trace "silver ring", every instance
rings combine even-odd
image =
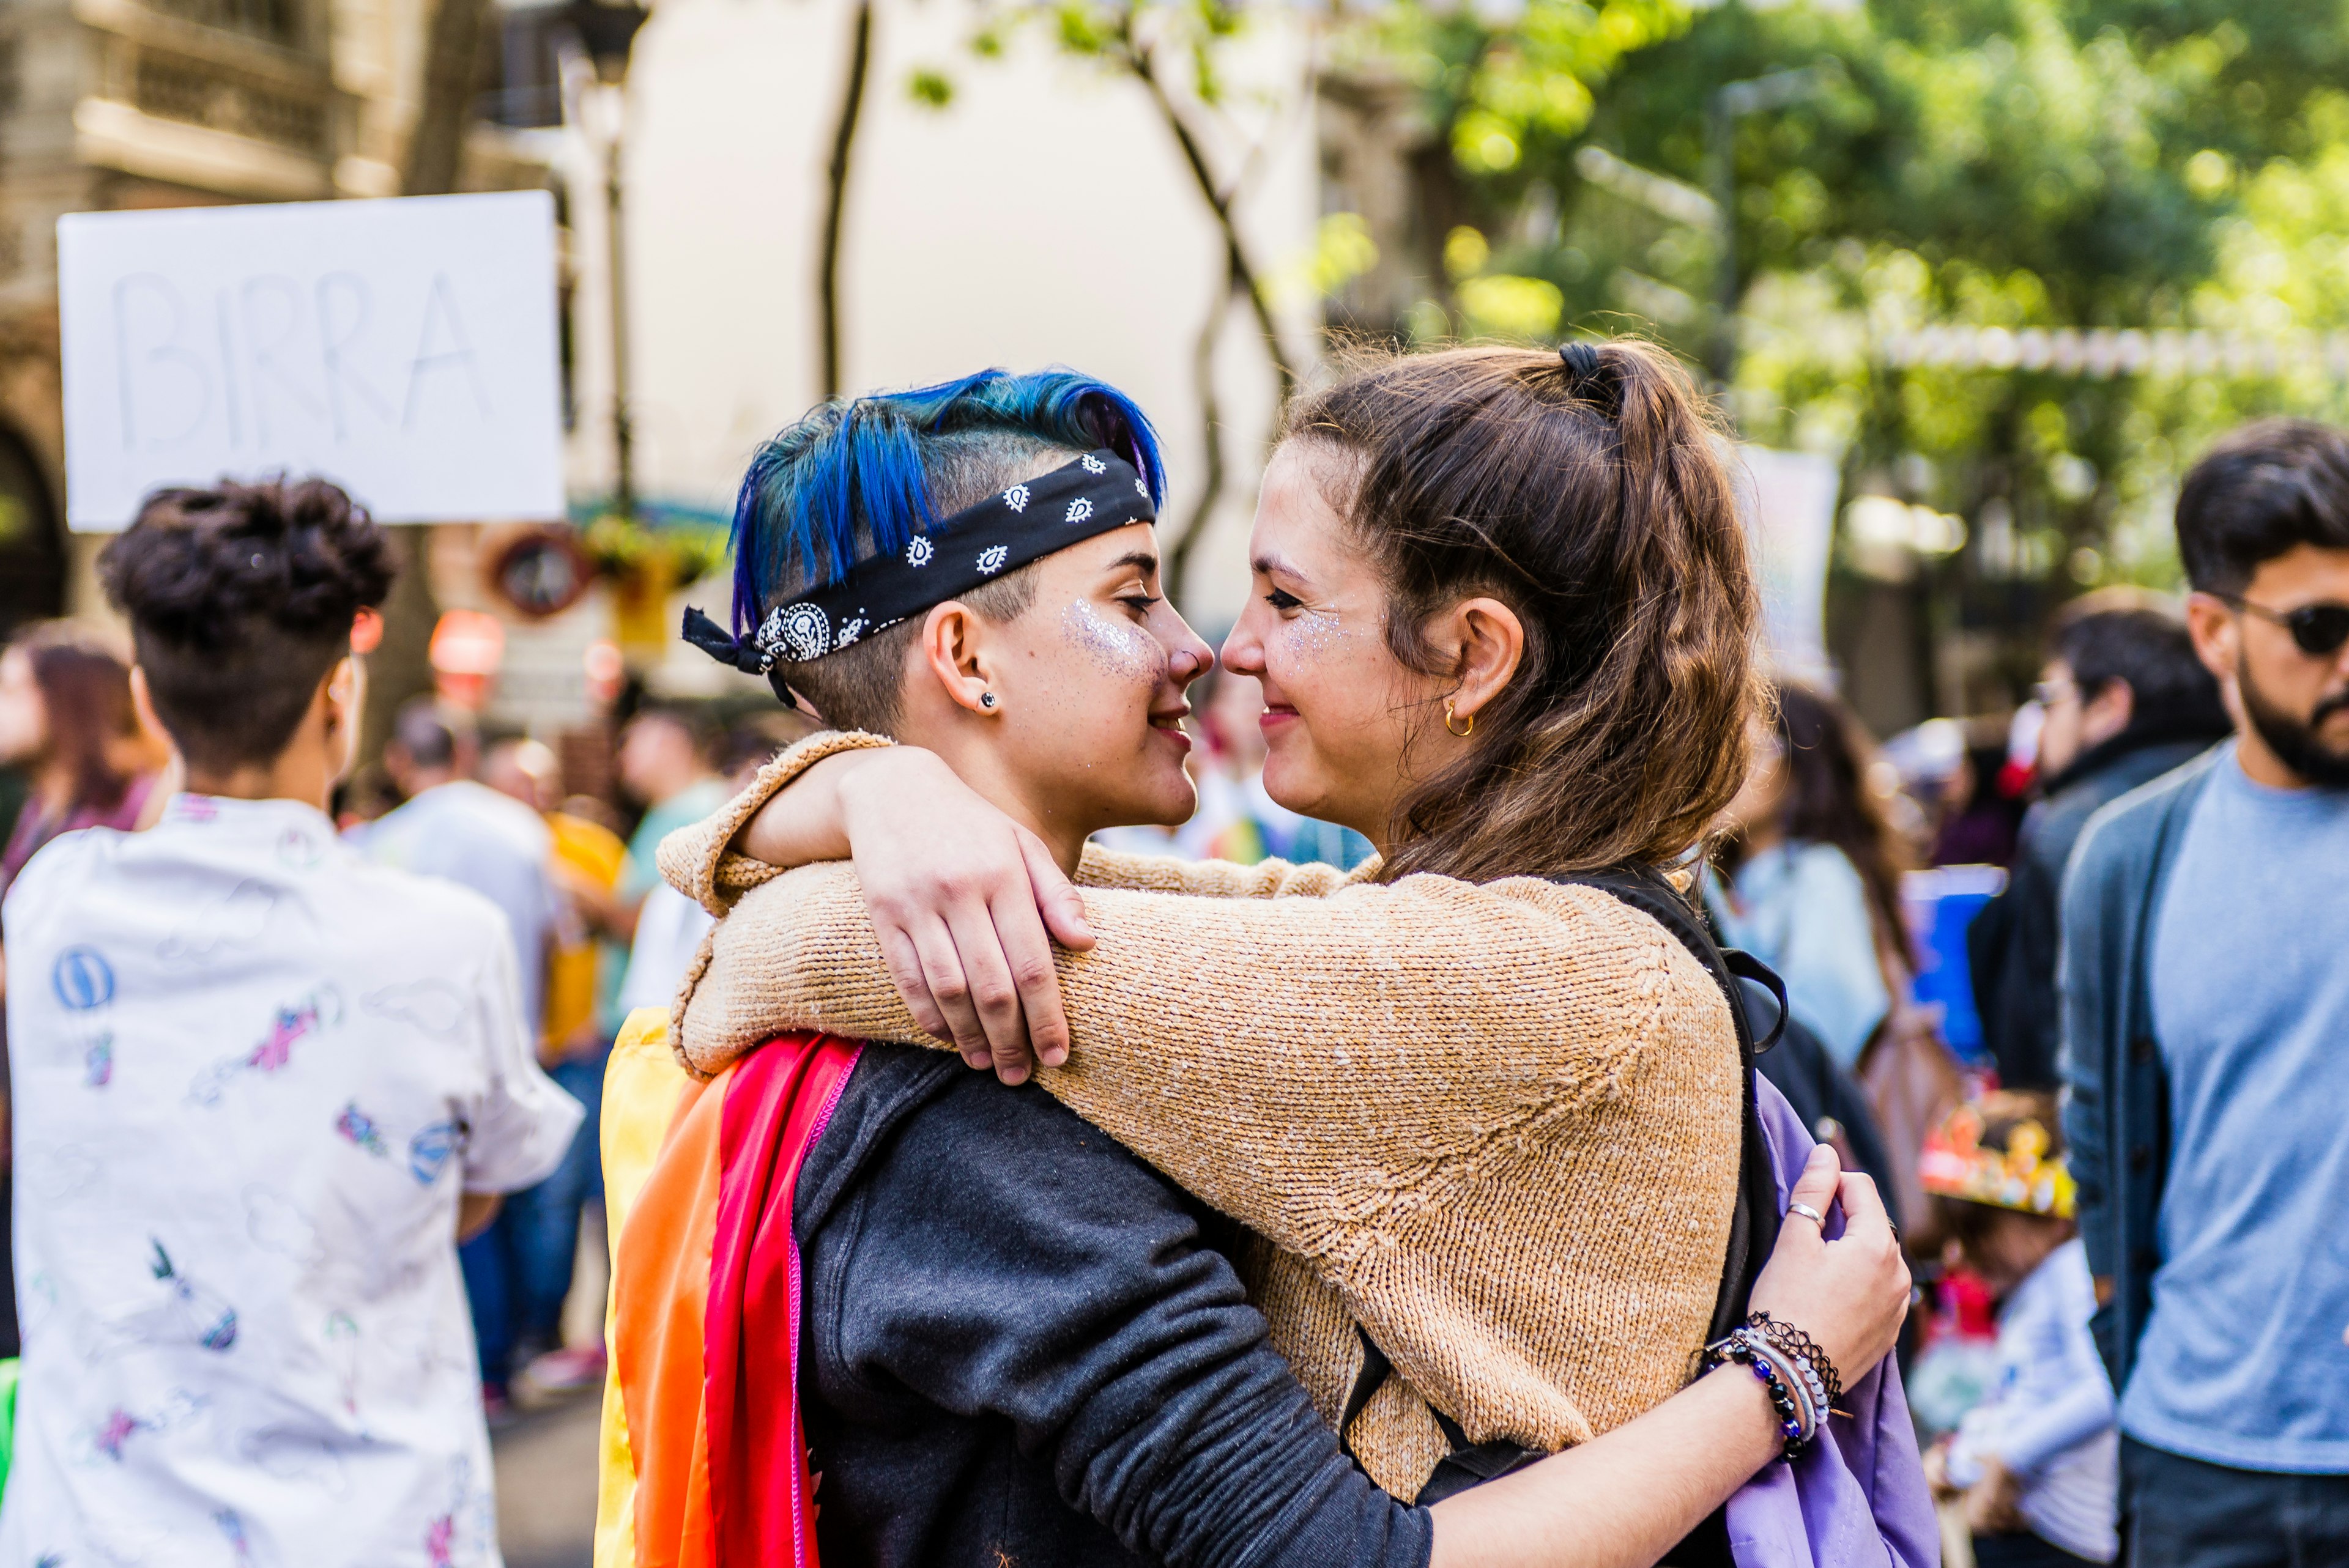
[[[1788,1204],[1788,1213],[1799,1214],[1824,1228],[1824,1218],[1820,1212],[1806,1203],[1796,1202]]]

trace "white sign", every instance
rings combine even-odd
[[[78,531],[119,531],[154,487],[286,472],[332,479],[385,522],[551,519],[564,513],[553,203],[546,191],[69,215],[58,226],[69,526]]]
[[[1825,645],[1825,593],[1839,480],[1837,464],[1822,456],[1742,445],[1732,474],[1754,552],[1763,605],[1764,653],[1772,674],[1789,678],[1826,684],[1833,679]]]

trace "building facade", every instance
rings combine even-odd
[[[413,125],[429,0],[11,0],[0,8],[0,634],[26,618],[94,609],[89,560],[100,540],[70,538],[63,530],[63,428],[57,335],[56,221],[66,212],[397,195],[406,143]],[[466,184],[490,190],[542,183],[545,173],[493,130],[481,130],[467,149]]]

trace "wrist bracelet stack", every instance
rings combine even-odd
[[[1745,1323],[1801,1367],[1814,1388],[1823,1420],[1844,1394],[1838,1373],[1827,1355],[1807,1334],[1761,1311],[1751,1314]]]
[[[1815,1441],[1841,1392],[1840,1379],[1830,1359],[1807,1335],[1761,1312],[1755,1312],[1728,1336],[1704,1348],[1703,1364],[1708,1369],[1733,1361],[1749,1367],[1764,1386],[1779,1420],[1784,1440],[1781,1457],[1791,1463]]]

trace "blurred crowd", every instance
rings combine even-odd
[[[2229,735],[2231,720],[2173,602],[2135,590],[2106,590],[2074,602],[2057,618],[2033,698],[2009,718],[1933,721],[1877,747],[1833,695],[1795,685],[1776,687],[1772,718],[1756,720],[1753,773],[1724,819],[1706,885],[1707,906],[1726,940],[1764,958],[1785,982],[1790,1027],[1761,1068],[1850,1165],[1871,1171],[1893,1204],[1925,1294],[1906,1348],[1911,1397],[1936,1487],[1948,1501],[1950,1547],[1990,1562],[2114,1561],[2120,1498],[2114,1394],[2088,1330],[2096,1304],[2063,1156],[2059,913],[2064,871],[2089,817],[2121,795],[2184,764]]]

